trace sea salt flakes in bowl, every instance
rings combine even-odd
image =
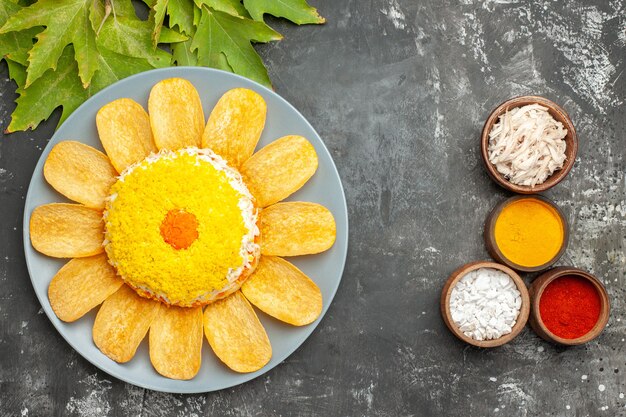
[[[511,269],[503,265],[492,262],[481,261],[468,264],[456,270],[447,281],[442,292],[441,307],[442,315],[447,326],[458,338],[472,345],[482,347],[493,347],[502,345],[513,339],[523,328],[528,318],[529,312],[529,301],[528,292],[524,283],[518,275]]]
[[[461,278],[452,289],[450,301],[450,308],[453,321],[465,335],[479,341],[497,339],[506,334],[510,334],[516,322],[521,306],[521,295],[512,279],[504,272],[490,268],[481,268],[468,273]]]

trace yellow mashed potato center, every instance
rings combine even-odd
[[[181,151],[149,158],[126,172],[111,189],[111,196],[105,212],[106,236],[106,249],[110,260],[124,280],[132,286],[173,304],[191,305],[200,298],[224,289],[229,283],[228,276],[231,271],[242,267],[244,261],[241,251],[243,237],[248,233],[241,210],[238,204],[243,195],[232,186],[226,173],[191,152]]]

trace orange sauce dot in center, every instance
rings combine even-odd
[[[175,249],[187,249],[198,237],[198,230],[197,232],[198,222],[196,216],[181,209],[173,209],[168,212],[160,226],[160,232],[165,242],[172,246]]]

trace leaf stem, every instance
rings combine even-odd
[[[96,30],[96,35],[98,35],[104,24],[107,19],[113,10],[114,19],[115,17],[115,11],[111,0],[104,0],[104,5],[105,13],[100,25],[97,31]]]

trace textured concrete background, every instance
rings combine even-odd
[[[127,385],[94,368],[66,344],[43,315],[27,275],[21,240],[23,201],[35,163],[52,132],[59,114],[35,131],[0,137],[0,415],[5,416],[267,416],[271,415],[324,416],[588,416],[626,416],[626,342],[624,288],[626,281],[626,187],[625,183],[626,131],[626,1],[407,0],[341,1],[312,1],[329,21],[324,27],[296,27],[277,20],[271,23],[286,36],[284,41],[260,48],[277,90],[309,119],[330,148],[344,182],[351,218],[350,250],[346,270],[337,297],[320,326],[294,355],[264,376],[235,388],[211,394],[186,396],[157,393]],[[561,349],[544,342],[528,329],[506,347],[481,351],[464,345],[447,332],[438,314],[438,295],[448,274],[462,263],[487,257],[481,238],[482,223],[491,207],[509,195],[491,182],[481,166],[478,148],[480,127],[491,109],[508,97],[530,93],[543,95],[561,104],[573,118],[580,137],[579,159],[567,180],[548,193],[568,214],[572,234],[569,249],[559,263],[588,269],[604,280],[614,304],[609,325],[601,337],[583,348]],[[0,124],[5,128],[14,105],[14,88],[3,65],[0,78]]]

